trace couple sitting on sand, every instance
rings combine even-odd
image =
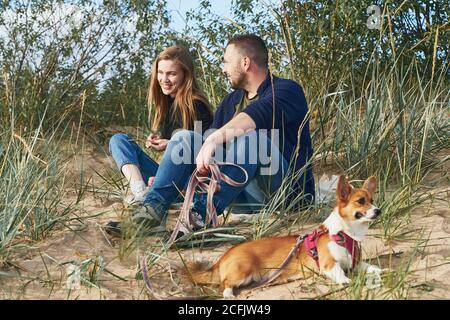
[[[221,171],[235,181],[246,181],[242,186],[232,186],[222,181],[212,200],[218,215],[222,214],[226,208],[233,204],[252,211],[265,204],[280,187],[283,181],[290,181],[287,201],[295,201],[299,208],[314,202],[314,179],[309,159],[313,154],[309,129],[307,104],[302,87],[294,81],[273,76],[269,73],[267,48],[263,40],[255,35],[239,35],[228,41],[223,59],[223,71],[229,80],[234,91],[224,98],[213,116],[208,100],[199,87],[195,76],[193,61],[187,49],[181,46],[169,47],[159,55],[153,65],[148,95],[149,105],[155,108],[152,130],[160,134],[151,134],[145,143],[146,147],[164,153],[159,164],[149,157],[128,135],[120,133],[113,136],[110,141],[110,151],[119,169],[129,182],[132,197],[125,200],[130,204],[134,203],[136,207],[132,214],[133,222],[155,232],[164,230],[167,212],[171,204],[180,200],[180,191],[186,188],[194,168],[200,174],[208,175],[210,163],[217,161],[235,164],[239,166],[222,166]],[[206,205],[206,194],[195,194],[191,209],[191,217],[198,228],[205,227]],[[109,222],[105,229],[110,233],[120,234],[124,230],[120,222]]]

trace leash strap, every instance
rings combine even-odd
[[[167,248],[170,248],[174,242],[182,224],[191,231],[196,227],[191,211],[191,206],[195,193],[206,193],[207,197],[205,225],[211,225],[215,228],[218,224],[217,219],[217,212],[213,202],[214,193],[220,189],[220,182],[224,182],[234,187],[239,187],[245,185],[248,180],[248,174],[245,169],[238,165],[233,163],[217,162],[209,164],[210,172],[210,176],[202,176],[198,174],[197,169],[194,170],[190,178],[183,203],[177,223],[173,232],[167,243]],[[233,166],[242,170],[245,176],[245,180],[242,182],[237,182],[221,172],[219,166]]]
[[[201,300],[209,298],[210,297],[205,295],[201,296],[191,296],[179,297],[173,296],[169,297],[165,297],[157,293],[153,287],[150,281],[150,279],[148,273],[148,268],[147,261],[146,257],[143,257],[141,262],[142,274],[145,285],[149,293],[157,300]]]
[[[267,285],[276,279],[282,272],[285,267],[289,264],[292,259],[297,253],[301,245],[304,241],[308,235],[302,235],[304,236],[299,236],[296,241],[296,243],[289,253],[285,260],[281,263],[279,267],[270,274],[267,276],[263,278],[257,283],[253,289],[258,289],[266,285]]]
[[[209,165],[211,173],[211,177],[205,176],[201,176],[197,173],[197,169],[194,170],[189,181],[184,200],[176,226],[167,244],[167,249],[171,246],[175,240],[178,233],[183,222],[189,230],[192,230],[195,226],[194,220],[191,213],[190,207],[196,192],[207,194],[207,213],[205,221],[206,225],[212,224],[214,228],[218,226],[216,209],[213,203],[213,194],[220,189],[220,182],[222,181],[232,186],[237,187],[241,186],[247,183],[248,179],[248,173],[241,166],[231,163],[216,162]],[[209,296],[172,297],[164,297],[158,294],[154,289],[149,278],[148,271],[147,259],[143,256],[141,263],[143,279],[148,292],[157,300],[165,300],[204,299]],[[233,166],[242,170],[245,176],[245,180],[242,182],[237,182],[221,172],[218,166]]]

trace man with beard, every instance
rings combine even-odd
[[[279,197],[279,202],[294,203],[297,210],[314,202],[314,178],[309,160],[313,153],[310,139],[307,103],[301,86],[294,81],[273,76],[268,69],[268,50],[263,40],[255,35],[241,35],[233,38],[227,44],[223,62],[223,72],[228,78],[234,91],[226,96],[217,109],[212,126],[216,130],[206,138],[201,146],[196,147],[196,141],[203,141],[201,134],[193,131],[183,130],[174,134],[170,140],[153,184],[144,201],[144,205],[134,212],[135,222],[145,224],[148,230],[161,231],[164,227],[168,208],[177,198],[180,190],[186,187],[189,177],[195,168],[201,174],[207,175],[209,171],[209,164],[215,161],[223,161],[239,165],[249,175],[246,183],[238,187],[230,185],[222,181],[218,190],[214,195],[213,202],[219,215],[233,203],[233,212],[254,212],[267,202],[281,186],[284,194]],[[204,226],[206,211],[206,194],[200,194],[195,196],[191,212],[194,219],[193,224],[199,228]],[[221,171],[235,181],[245,181],[245,176],[240,168],[235,166],[222,166]],[[180,164],[180,155],[184,160]]]

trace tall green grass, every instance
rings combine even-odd
[[[39,128],[31,132],[16,131],[13,120],[10,127],[2,126],[0,130],[0,261],[6,259],[11,247],[20,243],[45,239],[56,227],[66,220],[71,210],[71,206],[61,202],[64,198],[64,185],[65,181],[64,160],[59,154],[62,146],[55,135],[44,135]]]
[[[395,230],[396,218],[401,218],[413,207],[423,202],[428,197],[420,191],[425,186],[434,186],[449,179],[448,172],[444,171],[444,165],[450,158],[448,152],[450,148],[450,130],[449,113],[450,93],[448,89],[447,69],[442,70],[435,80],[426,80],[414,64],[405,67],[398,61],[391,66],[382,70],[375,68],[364,89],[354,82],[349,86],[344,83],[339,84],[337,92],[328,98],[325,105],[313,105],[312,108],[321,108],[323,118],[329,117],[329,121],[318,126],[315,136],[316,140],[323,141],[323,148],[317,152],[329,155],[329,159],[353,179],[363,179],[374,174],[380,182],[378,202],[382,207],[383,213],[381,222],[386,236]],[[441,179],[433,180],[428,178],[429,174],[441,170]],[[358,97],[355,92],[363,92]],[[349,93],[353,98],[348,99]]]

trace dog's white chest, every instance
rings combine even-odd
[[[328,244],[328,248],[330,252],[330,253],[337,263],[344,269],[350,269],[352,268],[352,264],[353,262],[352,257],[348,250],[346,248],[339,245],[335,242],[331,240]]]

